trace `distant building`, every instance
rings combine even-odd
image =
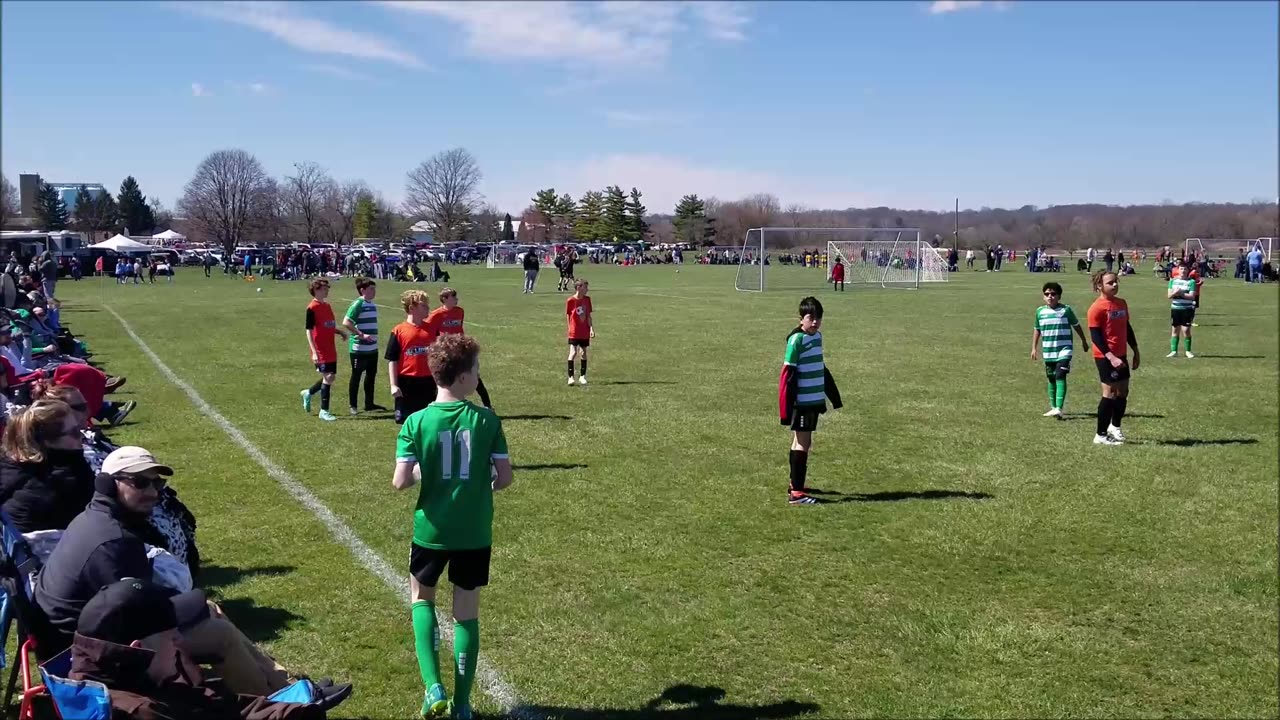
[[[109,191],[100,183],[72,183],[43,181],[53,187],[59,195],[67,209],[68,213],[74,213],[78,191],[81,186],[85,187],[90,196],[95,200]],[[36,199],[42,180],[38,174],[19,174],[20,210],[21,214],[28,217],[33,217]]]

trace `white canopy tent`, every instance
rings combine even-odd
[[[90,246],[90,249],[106,250],[118,253],[124,253],[150,251],[152,247],[135,241],[121,234],[118,234],[108,240]]]
[[[166,242],[181,241],[185,241],[188,237],[171,229],[170,229],[151,236],[151,239]]]

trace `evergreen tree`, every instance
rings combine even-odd
[[[553,187],[538,191],[533,199],[533,207],[541,216],[547,227],[546,239],[554,239],[557,220],[557,212],[559,208],[559,197]]]
[[[572,238],[577,219],[578,208],[572,197],[567,192],[559,197],[556,204],[555,211],[558,221],[558,223],[562,230],[561,238],[566,240]]]
[[[111,194],[107,192],[101,192],[94,201],[94,215],[96,223],[93,229],[97,231],[114,231],[119,225],[119,213],[117,203]]]
[[[692,243],[700,243],[703,239],[707,223],[705,208],[705,202],[694,193],[681,198],[674,211],[673,225],[676,229],[677,239],[682,242]]]
[[[141,192],[137,182],[132,176],[127,176],[121,185],[117,203],[121,221],[131,234],[142,234],[154,228],[154,219],[151,208],[147,203],[146,198]]]
[[[35,214],[44,230],[53,231],[66,229],[68,225],[68,211],[60,195],[53,187],[46,183],[41,183],[35,203]]]
[[[629,241],[634,242],[643,242],[648,234],[648,226],[644,219],[646,208],[641,202],[642,194],[633,186],[626,204],[626,211],[628,216],[626,225]]]
[[[500,240],[507,242],[515,242],[515,232],[514,232],[512,219],[510,213],[505,213]]]
[[[603,222],[604,202],[604,194],[598,191],[587,191],[579,202],[576,235],[578,239],[589,242],[597,242],[609,239],[606,235]]]
[[[372,196],[366,193],[358,198],[353,219],[353,237],[364,238],[375,237],[376,228],[378,224],[378,208]]]
[[[94,214],[96,207],[93,197],[89,194],[85,185],[80,185],[75,195],[75,209],[73,215],[72,228],[80,232],[89,232],[93,230]]]
[[[603,221],[602,225],[603,239],[610,242],[625,242],[628,235],[627,218],[626,214],[627,198],[619,186],[608,186],[605,191]]]

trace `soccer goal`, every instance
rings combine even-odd
[[[740,253],[735,288],[740,291],[761,292],[767,289],[806,289],[823,287],[830,277],[830,267],[841,262],[845,267],[845,282],[849,284],[891,288],[918,288],[921,283],[946,282],[949,278],[945,258],[923,239],[918,228],[809,228],[767,227],[748,230]]]
[[[486,262],[486,267],[490,269],[497,268],[522,268],[524,255],[528,252],[534,252],[538,255],[540,265],[546,264],[546,258],[554,252],[549,248],[535,246],[495,245],[490,249]]]
[[[1194,252],[1201,257],[1207,257],[1209,252],[1221,254],[1229,252],[1233,253],[1241,249],[1247,254],[1256,248],[1262,252],[1265,262],[1271,262],[1274,238],[1267,237],[1248,239],[1211,239],[1187,238],[1184,242],[1184,257]],[[1206,242],[1215,248],[1210,252],[1205,246]]]

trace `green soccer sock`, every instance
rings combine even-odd
[[[1185,348],[1188,353],[1192,350],[1192,338],[1189,334],[1185,339]]]
[[[1060,410],[1064,408],[1066,395],[1067,395],[1067,383],[1066,378],[1057,379],[1057,389],[1055,402],[1054,406]]]
[[[1047,392],[1051,407],[1056,407],[1055,403],[1056,393],[1056,387],[1057,381],[1053,378],[1049,378],[1047,381]]]
[[[439,628],[433,603],[426,601],[418,601],[413,603],[411,608],[416,654],[425,689],[440,683],[439,666]]]
[[[455,668],[454,702],[456,706],[469,706],[471,690],[473,685],[480,648],[480,637],[478,619],[456,622],[454,640]]]
[[[1171,336],[1170,344],[1171,352],[1176,353],[1178,349],[1179,341],[1178,335]]]

